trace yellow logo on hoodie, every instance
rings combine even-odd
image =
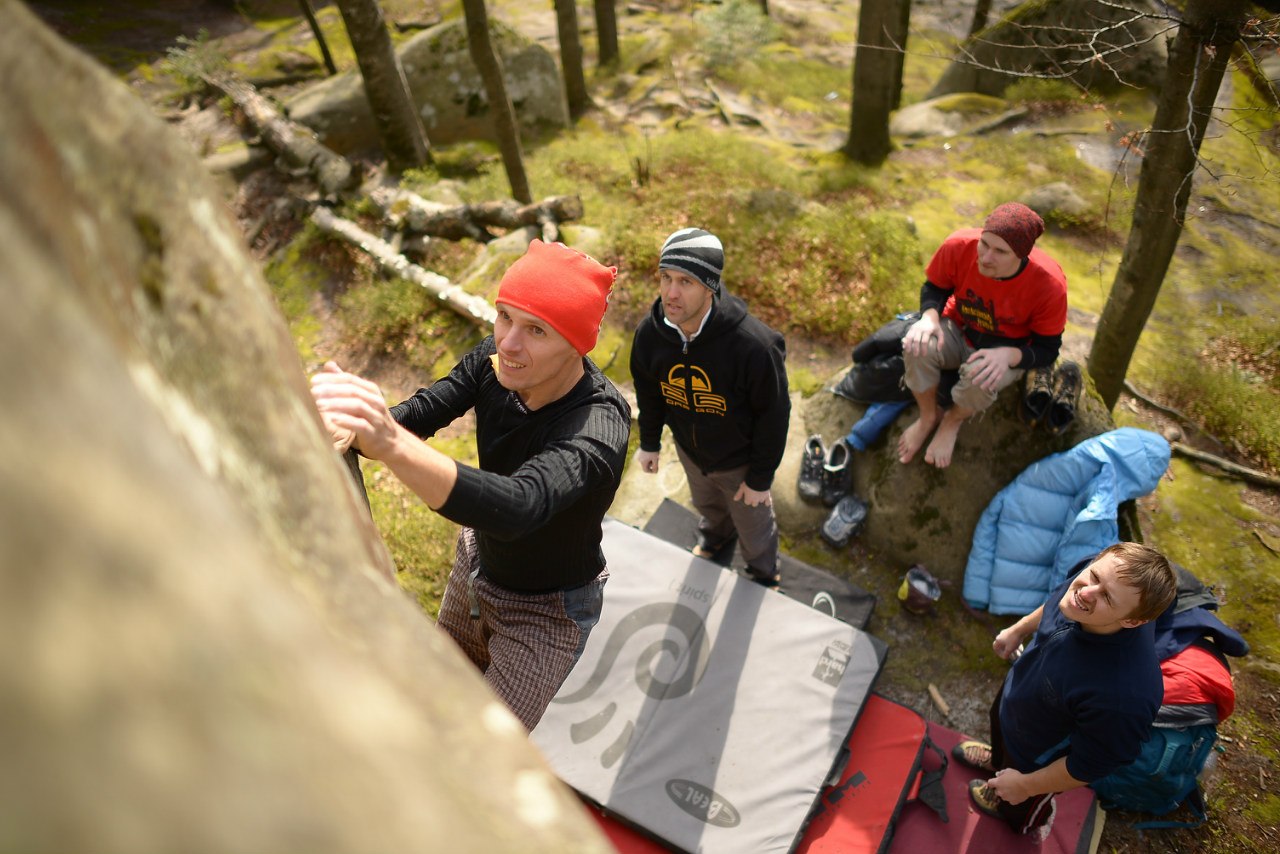
[[[724,397],[713,392],[709,378],[705,371],[699,367],[681,364],[677,364],[670,371],[666,380],[660,383],[660,387],[667,404],[700,413],[724,415],[727,411],[727,405]]]

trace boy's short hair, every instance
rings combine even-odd
[[[1178,585],[1176,574],[1168,560],[1158,551],[1145,545],[1131,542],[1123,542],[1112,545],[1100,553],[1099,557],[1113,555],[1117,560],[1116,576],[1139,591],[1139,604],[1127,619],[1146,621],[1157,619],[1176,598]]]

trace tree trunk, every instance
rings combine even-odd
[[[486,228],[492,226],[507,229],[538,226],[545,242],[559,241],[558,223],[580,219],[584,211],[580,196],[570,195],[553,197],[534,204],[522,205],[512,200],[491,201],[453,206],[432,202],[402,188],[383,187],[375,189],[369,198],[382,212],[385,219],[396,228],[409,235],[425,235],[455,240],[467,238],[486,243],[495,238]]]
[[[299,0],[299,4],[321,52],[325,67],[330,75],[336,74],[337,70],[328,47],[327,42],[319,25],[309,0]]]
[[[971,38],[977,33],[986,28],[992,4],[992,0],[978,0],[975,4],[974,12],[968,34],[966,38]]]
[[[620,56],[618,41],[615,0],[595,0],[594,9],[597,31],[598,53],[598,66],[603,67],[610,66],[616,63]]]
[[[767,0],[760,0],[760,5],[762,13],[768,18],[769,12],[768,4]]]
[[[230,98],[261,137],[266,146],[279,156],[279,160],[288,170],[305,172],[315,180],[325,196],[335,196],[353,188],[360,182],[360,175],[350,162],[322,144],[310,129],[284,118],[274,106],[251,86],[227,74],[203,74],[204,81]]]
[[[579,34],[575,0],[554,0],[562,72],[570,117],[574,120],[578,119],[586,112],[590,105],[583,68],[582,49]]]
[[[850,133],[843,150],[846,155],[862,164],[877,165],[884,160],[892,149],[889,133],[889,116],[899,101],[903,66],[903,54],[909,23],[910,0],[863,0],[860,11],[857,48],[854,60]]]
[[[501,61],[490,38],[486,7],[483,0],[462,0],[466,23],[469,50],[473,61],[484,83],[505,168],[514,198],[526,204],[532,203],[532,197],[524,167],[518,126],[506,88]]]
[[[423,125],[389,36],[381,10],[375,0],[337,0],[363,79],[365,92],[381,137],[389,169],[396,173],[430,162],[429,146]]]
[[[1111,409],[1119,397],[1136,344],[1150,314],[1178,242],[1198,160],[1198,153],[1231,51],[1231,44],[1239,38],[1243,21],[1229,19],[1229,13],[1206,11],[1223,5],[1212,0],[1192,0],[1170,48],[1166,80],[1159,97],[1152,127],[1137,143],[1144,155],[1130,233],[1107,301],[1100,318],[1088,360],[1089,369],[1104,404]],[[1242,14],[1245,3],[1234,3],[1230,11]]]
[[[335,216],[327,207],[315,207],[311,214],[311,219],[323,232],[340,237],[364,250],[386,271],[429,290],[457,314],[483,329],[491,327],[496,315],[495,309],[483,298],[469,294],[463,288],[444,277],[415,265],[384,241],[365,231],[352,221]]]
[[[905,64],[905,51],[909,32],[910,22],[911,0],[898,0],[898,16],[897,29],[891,34],[897,46],[893,53],[893,64],[892,101],[891,110],[897,110],[901,105],[902,84]]]

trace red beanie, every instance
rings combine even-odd
[[[547,243],[535,238],[529,245],[527,253],[510,267],[502,278],[495,301],[527,312],[546,322],[569,342],[580,354],[585,355],[594,347],[616,274],[616,267],[606,267],[588,256],[561,243]]]
[[[1030,208],[1017,202],[1009,202],[1000,205],[989,215],[984,224],[983,230],[991,232],[1002,238],[1018,258],[1027,258],[1036,240],[1044,231],[1044,223],[1040,215]]]

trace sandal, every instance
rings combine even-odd
[[[767,588],[776,588],[780,585],[781,579],[781,572],[775,569],[772,574],[749,565],[745,567],[745,572],[748,578],[757,583]]]
[[[703,531],[698,531],[695,544],[690,551],[696,556],[713,561],[720,559],[726,550],[731,550],[736,544],[737,536],[736,532],[722,539],[713,539]]]

